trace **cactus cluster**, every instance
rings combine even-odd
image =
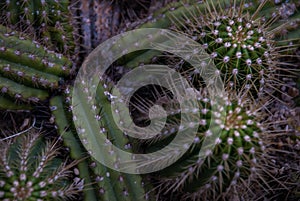
[[[61,1],[9,0],[0,2],[0,109],[31,109],[36,103],[44,100],[50,106],[51,118],[72,159],[81,160],[75,164],[68,164],[57,157],[58,151],[55,145],[40,137],[36,131],[26,133],[9,142],[5,141],[1,142],[0,171],[0,198],[4,200],[73,200],[81,190],[85,200],[121,200],[224,200],[235,199],[243,193],[251,193],[252,184],[256,182],[264,188],[269,188],[266,175],[271,164],[270,159],[274,151],[275,131],[269,128],[273,123],[266,121],[272,99],[284,84],[281,78],[292,70],[281,67],[289,65],[281,60],[283,55],[294,54],[293,50],[299,46],[299,14],[296,10],[300,5],[298,1],[284,2],[262,1],[254,0],[250,2],[221,0],[217,2],[187,0],[183,2],[175,2],[156,12],[140,23],[139,28],[155,27],[160,28],[169,28],[184,34],[201,44],[217,67],[216,76],[221,76],[229,95],[221,98],[225,105],[219,105],[207,95],[205,86],[199,72],[181,59],[169,54],[151,50],[138,51],[124,56],[116,63],[123,73],[129,69],[144,64],[160,63],[175,64],[175,68],[190,81],[197,92],[198,107],[192,111],[181,111],[174,99],[162,89],[153,99],[151,90],[145,90],[142,99],[130,99],[129,106],[134,121],[144,125],[161,116],[149,116],[149,108],[158,103],[165,109],[167,116],[166,125],[157,136],[149,140],[137,140],[130,137],[117,126],[112,115],[111,107],[117,97],[113,97],[111,81],[117,82],[120,76],[109,72],[103,77],[97,89],[94,105],[90,104],[92,99],[88,83],[82,83],[81,88],[73,90],[81,94],[76,100],[83,113],[78,116],[72,114],[72,82],[72,68],[79,59],[74,57],[70,62],[71,55],[76,55],[76,48],[88,52],[100,42],[116,33],[115,27],[119,26],[121,17],[117,11],[120,7],[107,1],[78,1],[74,4],[66,0]],[[172,141],[177,132],[196,126],[197,133],[192,145],[178,161],[163,170],[147,175],[131,175],[110,169],[91,156],[101,146],[114,145],[128,152],[148,153],[160,149]],[[187,112],[192,112],[198,119],[188,125],[180,125],[180,118]],[[82,47],[76,47],[78,41],[74,37],[76,20],[81,21]],[[74,165],[79,169],[78,174],[81,179],[71,182],[66,179]],[[118,159],[117,155],[107,149],[101,156]],[[99,133],[91,145],[87,138],[89,133]],[[96,120],[100,126],[100,132],[89,125]],[[107,138],[105,145],[100,143],[99,138]],[[107,30],[107,24],[116,25]],[[216,133],[220,134],[216,139],[211,135]],[[147,43],[149,39],[145,38],[141,42]],[[204,146],[206,141],[210,142],[208,147]],[[75,128],[74,123],[81,126]],[[71,14],[77,15],[71,19]],[[261,196],[253,194],[254,198]]]
[[[168,13],[170,19],[162,18],[138,27],[141,28],[156,27],[171,28],[185,34],[194,40],[200,43],[205,50],[209,53],[219,71],[216,72],[216,76],[221,75],[227,88],[237,91],[249,91],[251,96],[255,98],[260,94],[280,84],[278,70],[288,71],[291,69],[284,69],[280,68],[281,62],[278,62],[283,54],[289,54],[292,50],[297,48],[297,40],[299,40],[297,32],[299,25],[298,13],[294,9],[290,10],[288,16],[284,19],[277,20],[282,17],[280,11],[285,4],[276,6],[268,1],[265,1],[260,5],[257,1],[246,3],[231,2],[228,6],[224,0],[217,3],[207,2],[199,5],[183,6],[179,9]],[[149,62],[153,56],[160,56],[156,53],[150,54],[150,51],[142,55],[145,57],[133,58],[135,61],[132,66],[145,61]],[[186,67],[181,71],[188,72],[191,80],[200,80],[197,77],[197,71]],[[183,66],[182,60],[178,61],[174,61],[173,65]],[[284,39],[282,37],[282,32],[285,32]],[[291,3],[295,7],[300,5]],[[162,14],[167,17],[167,12]]]
[[[207,93],[197,91],[197,98],[199,106],[187,111],[183,111],[178,108],[178,104],[166,94],[156,94],[157,100],[145,100],[145,96],[136,95],[134,107],[142,112],[137,117],[139,124],[143,124],[144,118],[138,118],[146,116],[146,122],[153,119],[148,117],[149,109],[153,104],[160,104],[168,115],[168,119],[165,127],[153,138],[145,140],[134,141],[133,145],[136,151],[143,153],[150,153],[155,150],[160,150],[172,141],[179,131],[183,132],[192,127],[197,127],[198,131],[191,146],[181,158],[173,164],[158,172],[149,175],[155,185],[154,189],[158,193],[156,198],[164,200],[176,199],[185,200],[213,200],[232,199],[232,195],[236,195],[241,196],[240,189],[248,189],[247,184],[263,178],[269,151],[266,146],[266,136],[269,132],[264,122],[264,118],[259,106],[253,106],[248,98],[244,99],[237,97],[233,97],[223,98],[224,105],[211,100],[207,97]],[[180,123],[180,118],[184,118],[182,115],[196,115],[198,120],[184,124]],[[164,98],[163,102],[159,99]],[[144,104],[148,102],[148,106]]]
[[[217,139],[215,149],[207,151],[206,160],[200,160],[198,155],[203,139],[207,138],[204,127],[219,120],[212,114],[207,114],[207,119],[200,119],[204,125],[200,124],[199,133],[195,140],[200,146],[195,146],[175,164],[153,175],[154,184],[161,184],[155,189],[158,194],[158,199],[167,198],[193,200],[206,200],[229,199],[231,193],[240,195],[239,189],[244,185],[245,189],[250,189],[249,182],[255,180],[265,184],[264,176],[268,177],[267,168],[265,161],[274,151],[274,147],[266,150],[265,144],[276,141],[275,137],[270,135],[266,138],[267,134],[275,132],[267,126],[273,123],[266,124],[268,130],[262,130],[260,123],[264,122],[263,113],[257,115],[257,111],[253,112],[239,100],[246,97],[246,102],[260,106],[265,112],[269,106],[263,104],[265,101],[275,97],[274,92],[280,92],[280,88],[286,84],[281,79],[293,70],[285,67],[289,65],[281,61],[282,55],[294,54],[293,52],[298,46],[299,37],[297,33],[299,25],[298,14],[294,8],[299,6],[298,2],[284,3],[276,5],[271,1],[245,3],[221,1],[217,3],[207,2],[201,4],[183,5],[169,10],[163,9],[160,14],[156,13],[161,19],[153,19],[139,28],[172,28],[188,36],[201,44],[210,55],[217,67],[216,76],[221,75],[230,93],[238,93],[238,98],[230,99],[227,107],[219,110],[229,112],[226,116],[226,121],[234,125],[230,128],[223,124],[216,126],[222,129],[221,137]],[[187,78],[191,80],[193,84],[203,82],[197,75],[197,70],[191,69],[190,65],[167,54],[161,56],[161,54],[150,49],[137,55],[129,55],[129,59],[120,63],[128,67],[134,67],[140,64],[158,62],[171,62],[176,69],[189,74]],[[159,149],[168,144],[179,128],[180,115],[176,109],[168,112],[172,123],[166,125],[165,129],[158,136],[142,145],[142,153]],[[142,98],[135,111],[142,110],[147,118],[149,110],[142,107],[149,107],[155,103],[147,104],[147,98]],[[242,171],[236,170],[240,168],[238,164],[242,164]],[[288,10],[284,15],[281,9]],[[204,86],[200,85],[199,91]]]
[[[70,163],[58,157],[60,150],[56,140],[56,142],[46,141],[42,138],[41,133],[37,130],[33,129],[24,134],[9,141],[1,141],[0,172],[0,198],[5,201],[16,200],[68,200],[75,199],[82,190],[84,183],[80,178],[74,179],[74,181],[69,181],[72,176],[72,170],[76,164],[76,162]]]

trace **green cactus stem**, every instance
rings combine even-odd
[[[0,60],[0,74],[10,79],[25,85],[38,88],[53,89],[57,89],[59,86],[60,81],[62,81],[62,79],[55,75],[48,74],[28,67],[20,64],[14,63],[7,61]]]
[[[71,100],[80,104],[75,104],[78,109],[82,109],[82,113],[73,116],[73,121],[77,123],[77,132],[86,148],[89,154],[94,155],[95,153],[106,160],[105,158],[109,157],[109,160],[118,158],[117,154],[108,151],[105,153],[101,152],[99,148],[106,145],[101,144],[99,138],[105,137],[108,145],[111,143],[127,152],[131,152],[131,145],[127,136],[114,124],[112,115],[110,109],[110,103],[106,94],[107,89],[101,85],[98,86],[96,100],[97,104],[92,107],[89,104],[89,95],[83,95],[80,93],[88,93],[88,88],[87,90],[83,84],[83,88],[77,89],[74,88],[75,92],[73,93],[79,93],[82,95],[75,96],[79,99]],[[144,188],[147,186],[145,181],[143,181],[141,176],[137,174],[126,174],[109,168],[97,161],[94,161],[93,166],[93,170],[96,176],[97,187],[100,199],[112,201],[127,200],[127,201],[136,200],[146,200],[150,199]],[[93,123],[95,120],[89,118],[95,118],[101,127],[100,131],[98,131]],[[90,110],[96,111],[96,116],[92,115]],[[95,133],[95,136],[90,134]]]
[[[29,110],[33,108],[29,105],[23,104],[17,104],[13,101],[10,99],[3,96],[0,96],[0,110]]]
[[[121,173],[110,169],[105,166],[97,161],[91,157],[90,169],[86,168],[86,164],[78,167],[83,178],[89,178],[85,181],[95,181],[94,190],[86,190],[85,191],[85,200],[96,200],[95,196],[101,200],[117,201],[120,200],[145,200],[145,192],[142,183],[140,175],[130,175]],[[55,97],[51,99],[51,106],[56,123],[67,147],[69,147],[71,155],[74,158],[82,157],[82,154],[87,152],[91,154],[91,150],[86,150],[82,148],[78,138],[75,137],[72,131],[72,125],[67,126],[70,118],[67,116],[71,116],[70,112],[73,110],[70,107],[67,109],[62,102],[63,98],[61,97]],[[67,96],[64,101],[68,102],[71,100],[69,87],[65,92]],[[109,132],[107,136],[111,135],[109,131],[118,132],[116,129],[108,129],[102,128],[107,132]],[[84,129],[78,128],[77,131],[78,135],[82,135]],[[128,140],[124,141],[126,139],[120,135],[124,139],[117,141],[121,144],[128,142]],[[102,112],[97,119],[101,116],[105,119],[105,115],[109,113]],[[85,144],[89,142],[87,140],[81,139],[81,142]],[[77,116],[73,116],[73,121],[79,120]],[[70,128],[66,131],[66,127]],[[87,186],[87,189],[92,188]]]
[[[10,79],[5,78],[0,75],[0,82],[1,94],[4,94],[8,96],[13,99],[20,100],[27,102],[36,102],[47,99],[49,95],[47,92],[39,89],[32,88],[22,85],[19,84],[10,80]]]
[[[65,111],[66,107],[64,104],[64,98],[60,96],[56,96],[50,99],[50,107],[59,133],[63,139],[64,145],[70,149],[70,156],[75,160],[80,160],[84,157],[86,157],[86,152],[82,146],[76,134],[72,129],[72,125],[69,124],[69,118]],[[80,178],[84,179],[85,185],[83,192],[84,192],[84,199],[87,201],[97,201],[95,190],[92,189],[92,180],[89,168],[88,161],[84,160],[79,162],[77,166],[79,170],[79,174]]]
[[[63,77],[70,76],[72,63],[64,56],[62,54],[51,51],[37,42],[29,39],[21,33],[11,30],[6,27],[0,25],[0,64],[1,94],[9,97],[13,99],[32,102],[36,102],[47,99],[49,95],[47,91],[58,89],[63,81]]]
[[[0,26],[0,56],[1,60],[5,60],[10,62],[17,63],[39,70],[42,70],[43,72],[50,73],[55,75],[60,76],[68,75],[70,72],[71,62],[66,58],[62,54],[51,51],[44,47],[40,44],[38,42],[27,39],[19,33],[6,28],[7,27]]]

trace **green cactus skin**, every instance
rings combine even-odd
[[[107,167],[96,161],[94,161],[92,167],[93,171],[96,175],[97,189],[99,196],[100,200],[111,201],[119,201],[124,200],[128,201],[135,200],[149,200],[150,198],[148,194],[145,191],[146,186],[147,186],[140,175],[134,175],[122,173],[111,169]],[[113,143],[117,146],[130,151],[131,147],[130,143],[127,137],[117,127],[112,121],[113,118],[110,109],[110,103],[105,92],[108,90],[104,88],[100,84],[97,89],[97,105],[92,109],[96,109],[98,115],[95,116],[96,120],[100,123],[101,127],[101,135],[107,136],[108,141]],[[82,118],[77,116],[73,116],[73,121],[79,121],[82,123],[82,127],[77,127],[77,133],[81,136],[81,140],[87,148],[92,146],[89,146],[89,141],[84,138],[86,132],[92,132],[96,133],[97,131],[88,129],[94,129],[90,126],[85,127],[85,125],[89,125],[91,121],[88,119],[84,119],[84,123],[82,122]],[[87,112],[88,114],[90,106],[88,103],[89,96],[77,96],[81,99],[79,105],[76,107],[82,107],[84,112],[81,115],[88,117]],[[98,149],[91,148],[86,150],[91,154]],[[103,155],[103,157],[115,157],[109,153]],[[95,143],[97,143],[97,137],[95,134]],[[98,144],[99,147],[104,145]],[[67,100],[71,100],[70,96]],[[81,92],[87,91],[82,89],[83,91]],[[76,91],[81,89],[76,89]]]
[[[64,0],[60,1],[52,0],[47,1],[43,0],[10,0],[6,1],[2,1],[0,4],[0,14],[1,24],[8,26],[11,28],[17,29],[20,31],[24,31],[31,34],[39,40],[43,44],[58,52],[64,53],[69,55],[74,51],[75,45],[74,31],[74,27],[71,21],[72,14],[69,8],[70,4],[69,0]]]
[[[50,73],[58,76],[62,76],[69,75],[70,72],[71,62],[60,53],[56,53],[47,49],[37,42],[27,39],[19,33],[6,28],[7,27],[0,26],[0,56],[1,60],[6,60],[10,62],[16,63],[42,71],[46,73]]]
[[[1,96],[0,97],[0,110],[30,110],[33,108],[29,105],[25,104],[16,104],[15,102],[8,98]]]
[[[0,73],[1,75],[6,77],[19,83],[24,85],[38,88],[51,89],[56,89],[59,87],[59,83],[62,79],[55,75],[48,74],[40,71],[38,71],[29,67],[15,63],[14,63],[7,61],[0,60]]]
[[[91,181],[91,179],[96,183],[93,190],[89,190],[85,190],[85,200],[96,200],[95,196],[96,197],[101,200],[113,201],[124,200],[145,200],[147,196],[145,194],[143,183],[139,175],[130,175],[121,173],[110,169],[91,158],[90,173],[87,173],[88,169],[87,170],[86,164],[78,167],[83,178],[90,178],[85,182]],[[53,109],[53,114],[55,117],[55,121],[61,133],[66,145],[70,148],[72,158],[82,157],[82,153],[86,152],[81,146],[77,139],[74,135],[71,130],[67,131],[64,131],[67,126],[69,121],[67,116],[71,116],[71,108],[67,109],[63,107],[63,97],[55,97],[50,100],[51,107],[56,109]],[[70,94],[70,88],[66,88],[65,92],[67,96],[64,100],[68,103],[71,99]],[[116,139],[116,142],[126,143],[129,140],[123,141],[126,139],[120,135],[115,135],[123,138],[121,141]],[[119,133],[116,128],[110,129],[107,128],[108,136],[111,135],[109,131],[115,132],[115,131]],[[102,115],[104,120],[107,113],[103,112],[102,114],[99,114],[99,119]],[[77,130],[78,135],[82,135],[82,129]],[[87,143],[87,141],[83,139],[82,143]],[[76,117],[74,115],[73,120],[76,121]],[[105,101],[107,101],[105,95],[102,96],[105,97]],[[87,186],[87,189],[92,188]],[[92,150],[88,150],[89,153]]]
[[[21,100],[27,102],[38,102],[42,100],[46,100],[49,96],[49,95],[46,91],[38,89],[31,88],[23,85],[17,84],[19,83],[14,82],[9,79],[5,78],[0,75],[0,83],[1,93],[6,95],[13,99],[17,100]]]
[[[0,25],[0,65],[1,93],[13,99],[21,100],[27,102],[36,102],[47,99],[49,95],[47,91],[51,91],[60,88],[60,83],[63,82],[64,77],[70,76],[72,63],[63,55],[49,50],[37,42],[26,38],[23,34],[9,29]]]
[[[83,184],[81,184],[81,180],[72,182],[70,181],[71,175],[71,170],[76,164],[76,162],[68,164],[57,157],[60,151],[56,142],[43,141],[38,130],[31,130],[26,133],[15,138],[9,142],[1,141],[0,171],[0,198],[5,201],[16,200],[67,200],[74,199],[81,191]]]
[[[70,151],[70,156],[75,160],[81,160],[85,155],[84,153],[86,152],[82,146],[81,145],[78,138],[73,130],[72,129],[70,124],[69,126],[69,120],[68,116],[65,111],[64,101],[64,98],[60,96],[57,96],[50,99],[50,108],[54,117],[58,131],[62,138],[66,147],[69,147]],[[80,178],[84,179],[85,184],[86,184],[83,191],[84,193],[84,200],[89,201],[96,201],[97,199],[95,190],[92,189],[90,185],[92,184],[92,179],[90,175],[89,165],[87,160],[86,160],[79,162],[77,166],[79,170],[79,174]]]

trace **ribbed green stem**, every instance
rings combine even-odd
[[[29,105],[23,104],[21,103],[19,104],[14,101],[13,101],[10,99],[3,96],[0,96],[0,110],[29,110],[33,108]]]
[[[65,111],[66,107],[64,105],[63,101],[63,97],[57,96],[50,99],[50,106],[53,114],[55,118],[55,120],[59,134],[63,138],[65,146],[70,148],[70,155],[73,159],[77,160],[81,160],[82,158],[87,156],[86,151],[82,146],[76,134],[77,133],[73,131],[72,126],[69,122],[68,116]],[[91,176],[88,163],[88,159],[80,162],[77,166],[78,166],[80,178],[84,179],[85,184],[84,193],[84,199],[87,201],[96,201],[97,199],[95,190],[93,189]]]
[[[98,127],[95,123],[95,117],[91,112],[89,102],[88,104],[87,96],[82,94],[85,90],[81,89],[74,89],[76,94],[77,99],[72,101],[78,102],[80,104],[76,104],[76,109],[82,111],[75,119],[81,125],[78,132],[82,140],[89,138],[86,141],[86,147],[88,147],[88,152],[95,153],[105,161],[116,159],[116,154],[110,153],[107,149],[107,153],[103,153],[100,147],[104,148],[105,145],[99,143],[101,138],[106,137],[116,146],[122,149],[127,146],[129,142],[127,138],[123,133],[115,124],[110,110],[110,103],[104,93],[104,88],[100,85],[97,90],[97,96],[96,98],[97,102],[96,109],[99,116],[99,123],[101,127],[101,133],[99,133]],[[145,200],[146,195],[144,189],[142,179],[140,175],[131,175],[112,170],[96,161],[93,170],[97,176],[96,180],[99,188],[99,195],[101,200],[114,201],[121,201],[125,200],[129,201],[134,200]],[[90,135],[86,136],[87,132]],[[131,150],[126,149],[127,152]],[[94,133],[94,135],[90,134]]]
[[[32,88],[19,84],[1,76],[0,77],[0,88],[2,93],[6,94],[12,98],[14,99],[26,101],[37,102],[41,100],[46,100],[44,99],[48,98],[48,93],[45,91],[38,89]]]

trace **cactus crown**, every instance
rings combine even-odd
[[[262,133],[263,127],[255,121],[259,112],[255,109],[250,107],[248,100],[236,99],[230,99],[224,98],[226,105],[222,106],[217,105],[205,96],[198,94],[199,108],[199,124],[179,125],[178,119],[181,112],[178,108],[173,108],[168,111],[167,110],[169,121],[165,129],[154,139],[143,141],[143,151],[148,151],[155,150],[164,146],[176,133],[180,129],[185,129],[191,126],[198,126],[198,132],[194,139],[194,143],[182,158],[172,165],[157,173],[152,174],[154,181],[160,184],[157,186],[160,196],[166,195],[170,196],[179,197],[185,200],[203,200],[211,198],[218,199],[231,193],[239,186],[261,174],[261,169],[264,163],[262,155],[265,150]],[[169,101],[169,106],[177,106]],[[216,112],[211,109],[215,106],[217,107]],[[219,132],[218,138],[214,133]],[[205,144],[205,140],[209,142],[209,145]],[[147,112],[146,108],[143,112]]]
[[[38,130],[31,130],[9,142],[9,143],[1,141],[0,172],[0,198],[7,201],[12,200],[68,200],[76,197],[83,187],[82,180],[71,182],[68,181],[71,174],[71,169],[76,163],[67,164],[67,161],[62,161],[58,158],[59,150],[56,142],[49,142],[43,143]]]
[[[215,64],[218,70],[215,75],[221,74],[224,82],[229,89],[233,89],[237,91],[249,91],[251,96],[256,97],[258,92],[262,92],[266,87],[266,81],[270,82],[274,77],[274,73],[278,61],[278,57],[273,39],[274,35],[271,30],[271,26],[276,17],[273,17],[266,21],[261,18],[257,17],[257,13],[263,8],[264,2],[257,9],[253,15],[247,12],[242,2],[238,9],[236,4],[229,8],[223,8],[225,7],[215,3],[205,3],[206,7],[205,11],[195,11],[195,13],[190,13],[191,17],[187,17],[177,18],[173,15],[173,22],[176,30],[186,34],[201,44],[204,49],[209,53]]]

